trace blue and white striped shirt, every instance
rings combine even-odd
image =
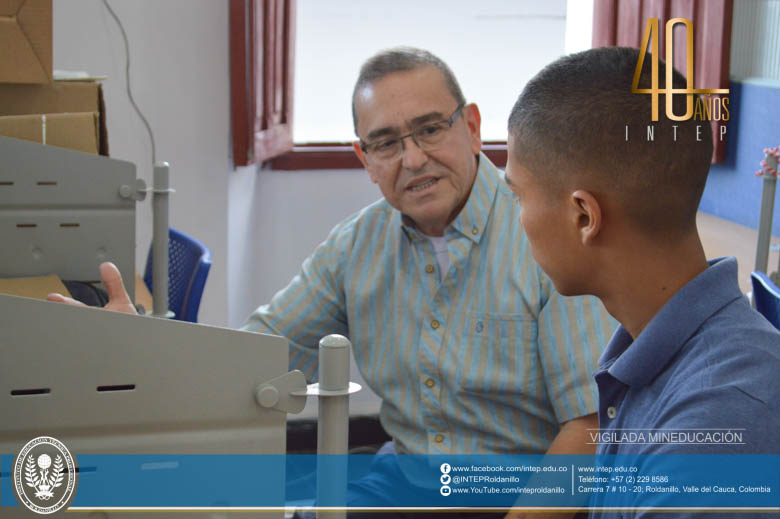
[[[592,378],[600,352],[616,324],[595,298],[570,298],[559,295],[533,259],[527,239],[519,223],[519,209],[500,172],[481,154],[478,173],[467,203],[445,232],[450,256],[450,269],[441,276],[432,243],[383,199],[373,204],[336,226],[325,241],[304,261],[300,273],[266,305],[253,312],[244,329],[286,336],[291,344],[291,367],[303,370],[309,380],[316,378],[318,340],[329,333],[340,333],[350,338],[361,375],[382,399],[380,418],[385,429],[394,439],[396,452],[419,454],[475,453],[543,453],[558,433],[560,423],[597,411],[596,387]]]

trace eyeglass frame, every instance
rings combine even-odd
[[[403,141],[407,138],[411,138],[417,147],[424,151],[424,149],[416,139],[415,135],[430,125],[435,124],[446,123],[450,130],[467,104],[464,102],[459,104],[453,113],[449,118],[433,123],[428,123],[423,125],[411,132],[405,135],[384,140],[380,140],[374,143],[367,143],[360,139],[360,148],[362,152],[369,156],[368,147],[373,144],[377,144],[393,140],[397,140],[401,145],[401,151],[405,150]],[[395,157],[396,160],[399,157]]]

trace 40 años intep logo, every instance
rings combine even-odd
[[[652,103],[651,114],[652,121],[659,121],[659,94],[665,94],[667,118],[674,121],[699,120],[729,121],[728,97],[708,97],[713,94],[729,94],[729,89],[694,89],[694,30],[692,21],[684,18],[675,18],[668,20],[665,27],[666,45],[666,61],[665,88],[659,88],[659,18],[649,18],[644,31],[638,60],[632,84],[632,93],[651,94]],[[672,69],[674,48],[673,31],[677,24],[684,24],[686,39],[686,79],[687,83],[685,88],[673,88]],[[639,88],[639,81],[649,42],[651,50],[651,88]],[[686,95],[686,112],[680,115],[673,112],[673,95]],[[705,94],[706,98],[698,98],[694,108],[694,94]]]
[[[15,460],[13,476],[14,489],[18,499],[29,509],[40,514],[51,514],[61,509],[69,503],[74,494],[77,483],[77,474],[75,460],[63,443],[53,437],[41,436],[30,441],[24,446]]]

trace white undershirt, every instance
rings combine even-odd
[[[443,279],[447,274],[450,264],[449,252],[446,239],[442,235],[441,237],[424,235],[429,239],[433,246],[438,264],[440,268],[440,279]]]

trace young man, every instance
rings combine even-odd
[[[600,358],[596,379],[599,389],[599,424],[602,434],[628,429],[635,431],[744,430],[743,444],[651,443],[606,443],[598,446],[599,454],[780,453],[780,333],[752,309],[738,287],[735,258],[707,261],[696,228],[696,213],[710,166],[712,139],[709,121],[674,121],[664,117],[664,95],[659,102],[659,122],[651,122],[651,95],[630,92],[639,52],[628,48],[599,48],[562,58],[542,70],[523,90],[509,117],[509,156],[505,179],[521,202],[521,220],[535,258],[563,295],[594,294],[621,324]],[[646,58],[639,87],[650,85],[650,56]],[[676,94],[675,114],[685,114],[686,95]],[[654,126],[654,140],[647,139],[647,125]],[[684,78],[675,71],[675,84],[684,85]],[[665,65],[660,63],[659,78],[665,78]]]

